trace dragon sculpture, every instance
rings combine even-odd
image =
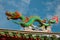
[[[47,29],[47,27],[52,26],[50,25],[58,22],[54,19],[54,18],[47,21],[46,19],[42,20],[39,16],[35,16],[27,17],[24,16],[20,13],[18,11],[14,12],[8,12],[7,10],[6,15],[8,20],[11,20],[9,19],[15,20],[20,19],[22,21],[20,22],[13,22],[20,25],[23,27],[27,27],[32,26],[33,23],[35,22],[39,22],[40,26],[41,27],[45,26],[45,29]]]

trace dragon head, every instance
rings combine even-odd
[[[18,11],[14,12],[8,12],[7,10],[6,15],[8,20],[11,19],[16,20],[14,19],[19,19],[19,18],[21,15]]]

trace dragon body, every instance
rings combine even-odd
[[[45,28],[49,27],[50,25],[56,23],[56,20],[48,20],[48,22],[45,21],[47,20],[42,20],[39,16],[35,16],[27,17],[23,16],[22,14],[17,11],[15,12],[6,12],[7,18],[8,19],[16,20],[19,19],[22,21],[20,22],[13,22],[20,25],[23,27],[27,27],[32,26],[33,23],[35,22],[39,22],[40,26],[41,27],[45,26]]]

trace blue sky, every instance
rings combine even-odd
[[[15,24],[11,21],[6,19],[6,17],[5,12],[8,11],[15,12],[17,10],[25,16],[29,16],[27,17],[32,16],[39,16],[43,19],[46,18],[51,19],[52,17],[57,15],[59,18],[60,20],[60,0],[0,0],[0,28],[9,29],[20,30],[24,29],[19,25]],[[57,24],[53,25],[52,27],[52,31],[55,32],[60,32],[60,24],[59,26],[60,22]]]

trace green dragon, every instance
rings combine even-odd
[[[43,21],[39,16],[33,16],[29,17],[29,18],[24,16],[20,13],[18,11],[14,12],[8,12],[7,10],[6,15],[8,20],[13,19],[11,20],[15,20],[20,19],[22,21],[20,22],[13,22],[20,25],[23,27],[27,27],[32,26],[33,23],[35,22],[39,22],[40,26],[40,27],[45,26],[45,28],[46,28],[52,24],[56,23],[56,20],[51,20],[53,19],[48,20],[48,23],[46,22],[47,20],[44,19]]]

